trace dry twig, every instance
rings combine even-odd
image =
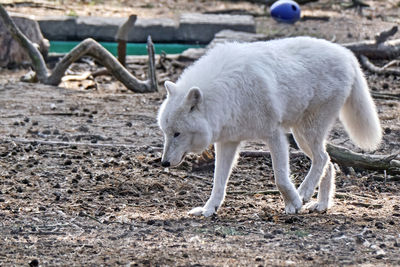
[[[382,67],[379,67],[373,64],[366,56],[362,55],[359,56],[359,57],[361,65],[365,68],[372,72],[379,74],[397,75],[396,76],[400,75],[400,69],[398,68],[390,68],[390,67],[393,63],[391,62]]]

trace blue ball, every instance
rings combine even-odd
[[[280,22],[290,23],[294,23],[300,19],[300,14],[301,10],[299,5],[294,1],[290,0],[280,0],[276,2],[270,7],[270,13],[272,17],[276,20]]]

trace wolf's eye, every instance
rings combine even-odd
[[[174,133],[174,138],[178,137],[180,134],[181,133],[178,132]]]

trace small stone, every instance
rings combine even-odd
[[[33,259],[35,260],[32,260],[29,264],[30,267],[35,267],[39,266],[39,261],[37,259]]]
[[[384,229],[384,226],[382,222],[376,222],[375,224],[376,228],[380,229]]]
[[[67,159],[64,163],[64,165],[69,166],[67,165],[72,165],[72,161],[69,159]]]
[[[30,120],[28,117],[25,117],[24,120],[24,122],[28,123]]]
[[[276,229],[272,231],[273,236],[274,235],[283,234],[283,231],[280,229]]]
[[[263,261],[263,258],[260,256],[256,256],[255,261],[259,261],[257,262],[262,261]]]
[[[270,233],[266,233],[265,235],[264,233],[264,238],[267,239],[273,239],[274,237],[274,235]]]
[[[356,235],[355,238],[356,243],[361,244],[362,244],[366,241],[365,240],[363,236],[359,234],[360,235]]]
[[[78,131],[87,133],[88,131],[89,133],[89,128],[86,126],[85,125],[81,125],[78,129]]]
[[[313,257],[308,255],[304,255],[303,258],[308,261],[312,261],[315,259]]]
[[[150,219],[150,220],[147,221],[148,226],[149,225],[151,225],[155,224],[155,220]]]
[[[51,133],[51,131],[47,129],[48,130],[44,130],[42,133],[45,135],[50,135]]]
[[[382,86],[383,89],[388,89],[389,88],[389,84],[387,83],[383,83]]]
[[[291,260],[286,260],[285,262],[285,266],[296,266],[296,262],[295,262]]]
[[[296,220],[297,222],[297,218],[295,217],[290,217],[286,219],[285,220],[286,225],[287,224],[291,224],[295,222]]]
[[[56,192],[54,193],[55,197],[55,201],[59,201],[61,197],[61,193],[60,192]]]
[[[386,254],[386,252],[382,249],[378,249],[376,252],[376,257],[374,258],[378,259],[382,259]]]
[[[46,211],[46,208],[44,206],[40,206],[39,209],[39,211]]]
[[[55,104],[53,102],[50,106],[51,111],[52,110],[55,110],[57,108]]]
[[[126,125],[128,127],[132,127],[132,122],[127,122]]]

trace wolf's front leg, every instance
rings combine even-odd
[[[197,215],[202,215],[206,217],[210,216],[215,213],[220,206],[224,200],[226,191],[226,185],[236,158],[238,148],[240,143],[238,142],[228,142],[224,143],[215,143],[216,155],[216,159],[213,186],[211,195],[209,199],[203,207],[197,207],[191,210],[188,214]]]
[[[283,197],[285,204],[285,213],[290,214],[296,213],[302,208],[302,202],[298,193],[289,177],[289,164],[288,143],[286,137],[282,131],[277,130],[274,134],[268,141],[269,148],[271,153],[275,179],[276,184]]]

